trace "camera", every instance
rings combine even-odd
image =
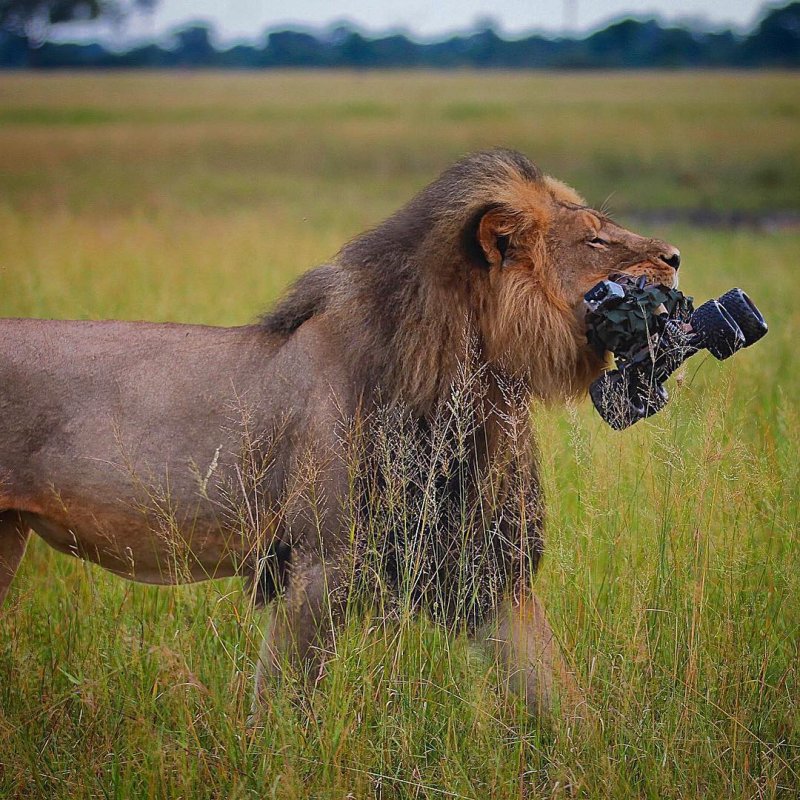
[[[584,297],[588,342],[600,353],[611,352],[615,357],[617,368],[606,372],[591,384],[589,393],[596,410],[613,429],[621,430],[659,411],[669,399],[663,383],[688,358],[704,348],[720,361],[726,359],[741,349],[752,345],[767,333],[768,327],[763,316],[745,292],[738,288],[731,289],[716,300],[709,300],[695,309],[691,298],[675,289],[648,283],[646,279],[619,275],[597,283]]]

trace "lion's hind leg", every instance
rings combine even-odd
[[[25,523],[17,511],[5,511],[0,513],[0,607],[3,602],[23,557],[30,534],[29,526]]]
[[[587,709],[583,695],[565,661],[542,604],[536,596],[530,593],[526,597],[512,602],[508,600],[501,606],[493,623],[483,631],[484,641],[493,650],[502,670],[509,689],[522,696],[531,714],[543,719],[554,714],[568,721],[583,717]]]

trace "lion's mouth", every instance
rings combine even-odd
[[[665,275],[660,268],[653,264],[640,265],[644,268],[639,272],[627,271],[622,271],[617,273],[613,273],[608,276],[608,281],[619,282],[636,282],[644,279],[646,285],[664,286],[669,289],[679,289],[679,274],[677,270],[672,270],[666,281],[662,279]],[[657,272],[652,269],[655,268]]]

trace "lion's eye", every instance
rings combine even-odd
[[[587,243],[592,246],[597,247],[604,247],[609,244],[608,240],[596,236],[588,241]]]

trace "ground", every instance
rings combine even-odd
[[[489,145],[515,146],[625,222],[681,247],[681,288],[701,300],[739,284],[753,296],[772,326],[766,340],[723,365],[698,355],[669,387],[674,398],[664,412],[622,434],[607,429],[587,402],[565,409],[536,409],[550,514],[546,553],[538,584],[553,624],[603,720],[602,731],[581,732],[531,723],[497,691],[497,676],[474,651],[421,621],[383,629],[355,620],[339,643],[340,656],[308,705],[289,686],[268,708],[265,728],[248,734],[243,726],[262,616],[249,610],[237,580],[166,590],[132,584],[33,543],[0,617],[0,797],[530,798],[539,796],[789,798],[800,788],[800,509],[799,228],[776,225],[775,211],[800,212],[800,95],[795,74],[757,73],[530,74],[414,73],[349,74],[5,74],[0,82],[0,316],[107,317],[234,324],[250,321],[299,273],[329,256],[349,237],[384,217],[458,155]],[[714,231],[690,225],[695,209],[711,209],[728,220],[741,211],[747,224]]]

